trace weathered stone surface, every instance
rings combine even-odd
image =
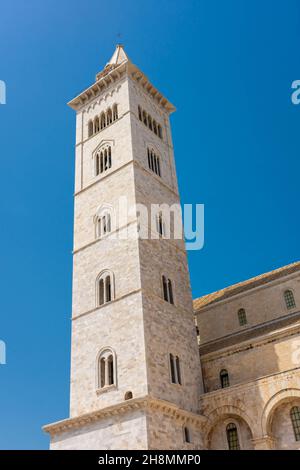
[[[138,227],[144,227],[135,210],[131,212],[126,222],[120,225],[119,237],[114,230],[100,239],[96,239],[95,220],[103,206],[116,208],[121,197],[126,196],[128,205],[143,205],[149,209],[152,204],[178,204],[179,199],[169,117],[173,107],[127,59],[123,49],[118,49],[108,67],[99,74],[97,83],[70,102],[77,113],[76,130],[73,292],[71,374],[70,419],[44,427],[51,434],[51,449],[228,449],[226,427],[235,423],[240,449],[298,449],[290,414],[292,407],[300,407],[300,288],[300,264],[252,282],[212,295],[214,302],[197,300],[196,318],[201,337],[197,340],[186,253],[183,240],[138,239]],[[114,354],[115,384],[99,389],[99,352],[110,347]],[[118,108],[118,118],[93,136],[88,135],[89,121],[116,104]],[[112,301],[100,306],[97,297],[97,278],[104,269],[112,272]],[[104,142],[112,148],[112,168],[95,177],[95,153]],[[138,110],[139,106],[162,126],[162,140],[139,119]],[[181,385],[172,383],[169,357],[170,353],[180,358]],[[161,178],[148,169],[147,148],[152,148],[160,158]],[[173,281],[174,305],[163,300],[162,274]],[[283,294],[287,288],[294,293],[295,307],[287,310]],[[221,369],[228,370],[230,386],[222,389],[220,383]],[[240,307],[246,310],[247,324],[240,327],[237,314]],[[190,442],[185,442],[184,427],[189,430]]]

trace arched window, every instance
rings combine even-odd
[[[97,115],[94,120],[94,131],[95,133],[99,132],[100,128],[100,123],[99,118]]]
[[[147,127],[147,114],[144,110],[143,113],[143,122]]]
[[[98,389],[102,389],[116,385],[116,360],[114,350],[107,348],[101,351],[98,357],[98,369],[97,373],[98,373],[97,385]]]
[[[180,361],[179,357],[174,355],[170,353],[169,356],[170,369],[171,383],[181,385],[181,378]]]
[[[113,109],[113,119],[114,121],[118,119],[118,109],[117,104],[114,104]]]
[[[93,134],[93,129],[94,129],[93,125],[93,121],[91,119],[88,123],[88,137],[92,136]]]
[[[247,318],[245,309],[242,308],[238,310],[238,315],[239,325],[242,326],[246,325],[247,323]]]
[[[188,427],[184,427],[183,430],[184,438],[184,442],[189,443],[191,443],[191,440],[190,431]]]
[[[138,106],[138,112],[139,120],[142,121],[142,111],[140,106]]]
[[[114,299],[114,281],[112,273],[109,271],[104,271],[98,276],[96,284],[97,296],[97,305],[100,306],[104,304],[109,302]]]
[[[296,441],[300,441],[300,407],[298,406],[294,406],[292,409],[291,407],[290,416]]]
[[[112,111],[110,107],[107,111],[107,125],[111,124],[112,122]]]
[[[229,375],[227,370],[223,369],[220,373],[220,378],[221,388],[224,388],[229,387],[230,384],[229,379]]]
[[[234,423],[229,423],[226,428],[226,432],[228,445],[229,450],[240,450],[239,440],[238,435],[237,427],[236,426]]]
[[[153,130],[152,121],[152,119],[150,115],[148,115],[148,126],[151,131]]]
[[[165,276],[163,274],[162,278],[163,296],[164,300],[172,304],[174,304],[174,300],[173,291],[172,281]]]
[[[293,292],[290,290],[286,290],[284,293],[284,298],[287,309],[291,309],[296,307],[296,305]]]
[[[157,135],[157,124],[155,120],[153,120],[153,130],[156,135]]]
[[[161,125],[158,124],[157,131],[158,129],[158,135],[162,140],[162,130]]]
[[[100,126],[101,130],[105,128],[106,126],[106,119],[105,114],[106,113],[102,112],[100,118]]]

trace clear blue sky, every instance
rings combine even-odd
[[[0,106],[0,127],[1,183],[0,187],[1,301],[0,338],[7,342],[7,365],[0,368],[0,449],[29,449],[48,448],[48,439],[41,431],[42,425],[68,416],[71,294],[73,195],[75,114],[65,103],[92,82],[96,72],[103,67],[113,52],[119,33],[129,56],[178,108],[172,119],[174,145],[182,203],[205,203],[206,213],[205,248],[201,251],[188,253],[194,297],[199,296],[299,259],[299,215],[299,137],[300,107],[290,104],[291,82],[300,78],[299,48],[300,38],[300,6],[298,1],[250,0],[193,0],[181,1],[161,0],[157,3],[141,0],[80,1],[76,0],[2,0],[0,7],[0,79],[7,83],[7,106]]]

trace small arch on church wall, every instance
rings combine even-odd
[[[240,406],[230,405],[223,405],[223,406],[216,408],[210,412],[206,415],[207,421],[205,425],[203,430],[204,434],[204,438],[205,448],[210,448],[210,435],[212,431],[218,423],[229,418],[238,420],[242,420],[247,426],[252,436],[254,435],[255,423],[251,418]]]
[[[281,390],[270,398],[264,408],[262,415],[261,425],[262,431],[262,435],[271,435],[272,420],[275,412],[278,407],[285,402],[291,401],[298,397],[300,401],[300,389],[294,388],[289,389]]]
[[[239,448],[242,450],[248,450],[253,449],[253,442],[252,444],[253,433],[247,420],[244,418],[233,409],[231,413],[227,412],[223,414],[217,414],[213,422],[211,422],[208,429],[206,424],[205,446],[207,449],[216,450],[228,450],[229,447],[227,430],[229,425],[234,425],[237,431],[237,436]]]

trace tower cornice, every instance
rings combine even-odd
[[[130,61],[126,55],[121,63],[110,61],[102,71],[97,74],[95,83],[93,84],[67,103],[71,108],[77,111],[81,110],[82,107],[90,103],[102,93],[109,88],[111,84],[115,83],[126,75],[132,78],[156,103],[159,106],[169,114],[175,111],[176,109],[172,103],[160,93],[158,89],[154,87],[145,74],[135,65]],[[114,55],[117,55],[117,51],[120,46],[118,46]]]
[[[72,429],[79,428],[98,421],[98,420],[124,414],[131,411],[140,410],[146,411],[153,410],[159,410],[172,417],[183,424],[192,424],[196,427],[200,428],[206,423],[207,419],[205,416],[191,412],[181,408],[174,404],[165,400],[158,399],[148,395],[144,397],[132,399],[121,403],[75,417],[63,420],[44,426],[43,430],[51,435],[55,435],[72,430]]]

